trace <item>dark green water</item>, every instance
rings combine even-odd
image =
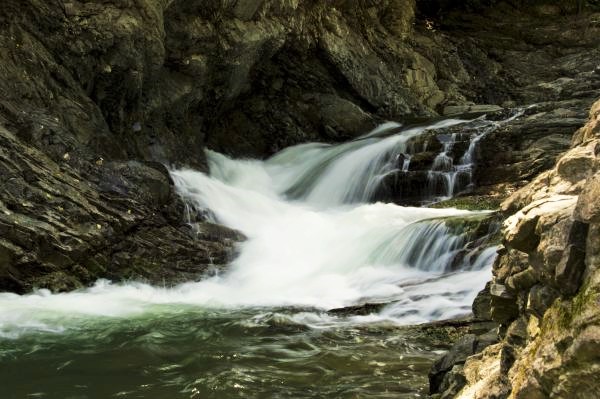
[[[405,329],[382,323],[361,324],[341,319],[319,319],[319,327],[306,326],[319,318],[317,314],[286,311],[245,310],[241,311],[213,311],[186,309],[174,311],[172,307],[167,311],[128,319],[92,318],[69,321],[62,332],[27,332],[16,338],[0,338],[0,397],[4,399],[23,398],[161,398],[411,398],[427,396],[427,372],[438,351],[447,348],[448,342],[436,342]]]

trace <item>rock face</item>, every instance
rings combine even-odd
[[[587,102],[599,85],[593,72],[598,54],[596,40],[599,28],[593,16],[559,16],[550,14],[542,19],[502,4],[482,10],[483,16],[440,4],[444,14],[432,16],[434,21],[414,19],[415,13],[425,18],[432,2],[409,0],[307,2],[284,0],[197,0],[77,1],[5,0],[0,14],[2,51],[0,61],[0,122],[55,158],[82,145],[107,159],[141,159],[203,167],[203,145],[234,155],[265,156],[292,144],[314,140],[336,141],[354,137],[385,119],[400,120],[465,110],[489,112],[499,106],[574,99],[575,103],[546,106],[568,110],[571,122],[559,129],[548,145],[566,145],[559,136],[582,120],[580,103]],[[506,138],[510,148],[527,145],[511,136]],[[473,103],[493,104],[484,108]]]
[[[575,134],[572,148],[561,156],[553,169],[543,173],[504,202],[502,207],[505,212],[512,215],[504,223],[504,247],[494,266],[494,277],[490,289],[491,318],[500,324],[501,343],[467,359],[461,375],[467,385],[456,396],[460,398],[595,398],[599,389],[600,320],[598,310],[600,295],[600,210],[597,198],[600,188],[600,100],[592,106],[587,124]]]
[[[305,2],[281,0],[207,1],[70,1],[11,0],[3,2],[0,33],[3,49],[0,64],[0,87],[2,94],[2,123],[19,131],[33,143],[59,155],[83,144],[108,159],[139,158],[203,166],[203,144],[208,141],[214,148],[237,154],[265,155],[292,143],[321,137],[333,140],[351,137],[374,126],[374,113],[385,115],[428,115],[432,113],[396,79],[404,63],[393,70],[372,48],[385,40],[408,35],[414,13],[414,2],[405,0],[384,1],[376,7],[364,2],[355,13],[355,2],[341,2],[334,9],[324,2]],[[350,26],[375,26],[366,32],[355,32]],[[370,44],[366,34],[380,31]]]
[[[0,289],[23,293],[36,288],[49,288],[57,291],[70,290],[90,284],[99,278],[141,280],[162,285],[197,279],[214,268],[223,267],[234,254],[234,243],[243,239],[240,234],[223,227],[204,222],[199,223],[196,230],[182,220],[183,204],[174,191],[168,172],[162,165],[152,163],[104,161],[101,157],[91,164],[75,158],[66,152],[61,161],[56,162],[40,151],[24,144],[12,133],[0,126]]]

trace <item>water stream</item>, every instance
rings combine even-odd
[[[42,290],[23,296],[0,292],[0,385],[3,398],[95,398],[360,397],[419,397],[427,391],[426,373],[431,361],[448,342],[433,342],[398,326],[456,317],[468,313],[473,299],[488,279],[496,248],[476,248],[465,254],[470,237],[447,220],[482,218],[485,213],[370,203],[384,175],[407,171],[410,165],[409,140],[427,132],[471,123],[453,118],[425,126],[405,128],[390,123],[354,141],[337,145],[311,143],[292,147],[267,160],[235,160],[208,150],[210,176],[189,169],[171,172],[178,191],[188,205],[188,213],[206,209],[214,220],[243,232],[249,238],[239,246],[239,254],[226,273],[175,287],[156,287],[134,282],[119,284],[101,281],[89,289],[59,295]],[[388,303],[379,312],[368,315],[335,315],[327,311],[369,302]],[[467,155],[463,156],[462,165],[474,164]]]

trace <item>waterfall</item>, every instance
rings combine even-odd
[[[353,141],[339,145],[308,144],[291,147],[269,159],[266,164],[266,173],[272,177],[277,192],[293,199],[299,199],[314,205],[328,206],[351,203],[360,203],[370,201],[383,178],[390,174],[408,169],[410,162],[407,143],[411,139],[431,130],[441,129],[465,123],[465,120],[449,119],[431,125],[414,127],[398,131],[401,125],[386,123],[373,131]],[[386,137],[390,133],[396,133]]]
[[[432,166],[427,175],[428,181],[427,190],[424,195],[424,203],[433,202],[449,199],[457,194],[473,189],[473,173],[475,166],[475,152],[480,141],[488,134],[525,113],[523,109],[517,109],[506,119],[498,121],[487,120],[484,116],[470,122],[466,130],[468,145],[464,152],[458,159],[458,163],[455,164],[455,157],[450,156],[456,144],[459,133],[455,132],[448,134],[440,133],[437,137],[442,144],[443,149],[435,158]],[[466,132],[460,132],[463,137]]]
[[[199,218],[207,218],[243,232],[248,239],[239,245],[239,254],[227,272],[174,287],[154,287],[134,282],[119,284],[100,282],[95,287],[71,293],[54,294],[41,290],[29,295],[0,294],[0,335],[9,336],[28,330],[60,331],[83,320],[99,317],[128,317],[187,306],[216,309],[263,308],[291,308],[316,309],[312,324],[319,324],[319,312],[372,301],[391,303],[378,314],[367,317],[364,321],[389,320],[399,324],[416,323],[457,316],[469,312],[472,300],[489,278],[489,269],[495,255],[494,246],[484,250],[472,246],[474,237],[463,228],[456,228],[457,222],[483,219],[486,213],[459,210],[399,206],[392,203],[370,203],[384,178],[392,174],[410,173],[415,147],[411,140],[420,136],[468,126],[473,122],[451,119],[421,126],[406,127],[390,123],[350,142],[336,145],[313,143],[291,147],[267,160],[236,160],[212,151],[207,151],[210,175],[186,169],[171,171],[177,191],[186,203],[185,211],[190,222]],[[434,169],[446,170],[452,163],[442,154],[434,161]],[[461,158],[461,165],[472,165],[472,149]],[[443,150],[447,155],[456,137],[451,135]],[[328,315],[325,324],[332,322]]]

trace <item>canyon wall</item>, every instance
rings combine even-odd
[[[595,397],[599,361],[598,288],[600,153],[600,97],[600,18],[598,1],[526,1],[358,0],[312,1],[290,0],[3,0],[0,13],[0,290],[22,293],[41,287],[63,292],[87,285],[100,278],[144,280],[165,285],[196,278],[224,267],[235,254],[234,245],[245,237],[210,221],[201,210],[187,209],[175,192],[166,167],[185,166],[206,171],[205,147],[235,156],[266,157],[287,146],[308,141],[336,142],[354,138],[387,119],[409,124],[441,116],[503,115],[519,107],[523,115],[484,137],[478,147],[474,194],[504,200],[504,243],[494,267],[494,279],[478,299],[475,313],[500,325],[496,337],[467,337],[468,354],[454,357],[436,377],[437,395],[488,398]]]

